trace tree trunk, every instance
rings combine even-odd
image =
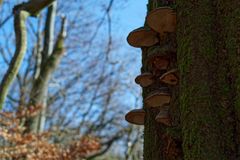
[[[212,6],[213,1],[204,0],[195,4],[191,2],[179,1],[178,18],[182,20],[178,24],[178,59],[181,78],[180,87],[180,99],[181,117],[183,140],[184,157],[186,160],[199,159],[209,159],[214,160],[221,159],[225,159],[223,147],[221,149],[221,137],[219,137],[220,130],[219,107],[213,96],[217,93],[216,76],[215,63],[214,63],[216,56],[216,52],[213,29],[214,27],[214,9]]]
[[[237,35],[239,27],[239,22],[234,18],[239,17],[239,2],[234,0],[226,2],[222,1],[208,1],[204,1],[192,3],[193,2],[178,1],[178,17],[179,21],[178,26],[178,59],[181,78],[180,89],[180,101],[183,142],[184,159],[188,160],[197,159],[206,159],[217,160],[221,159],[232,160],[239,159],[238,151],[239,153],[238,119],[236,108],[234,105],[239,100],[236,96],[237,86],[237,79],[238,75],[236,69],[239,68],[237,49],[240,46],[237,43]]]
[[[42,54],[42,66],[47,61],[48,57],[52,54],[54,45],[54,27],[56,14],[57,2],[55,2],[49,7],[47,15],[45,30],[45,34],[44,47]],[[38,119],[38,131],[41,132],[44,130],[45,123],[46,119],[47,103],[48,92],[48,83],[46,83],[47,86],[44,87],[44,94],[43,98],[42,103],[44,107],[41,112]],[[43,68],[43,66],[40,67]],[[50,80],[45,80],[48,81]]]
[[[169,128],[155,121],[155,118],[159,112],[159,108],[150,108],[144,103],[144,108],[146,112],[145,120],[144,141],[144,160],[181,160],[182,158],[181,147],[180,143],[181,139],[181,131],[179,128],[178,116],[175,116],[174,127]],[[161,49],[167,46],[172,50],[176,50],[176,37],[175,33],[168,34],[166,39],[162,40],[158,45]],[[171,6],[175,5],[175,2],[166,0],[149,0],[148,7],[148,12],[149,12],[159,7],[167,6]],[[179,111],[177,99],[178,87],[171,87],[172,93],[172,97],[170,106],[171,114],[176,115],[180,112]],[[167,86],[157,81],[155,84],[143,89],[143,99],[145,99],[153,89],[160,88],[160,87]],[[141,69],[142,73],[151,71],[147,68],[146,59],[147,61],[148,48],[142,48],[142,63],[143,65]],[[171,59],[172,63],[172,68],[175,68],[177,64],[175,58]],[[147,26],[147,24],[144,25]]]
[[[30,96],[30,100],[29,104],[30,106],[34,106],[41,105],[42,109],[41,113],[37,116],[32,118],[27,119],[25,125],[28,128],[26,132],[35,132],[35,133],[39,132],[44,129],[46,106],[46,101],[49,81],[53,73],[56,69],[57,68],[64,53],[64,40],[66,36],[66,20],[64,17],[62,20],[61,29],[56,41],[54,48],[50,56],[46,56],[47,60],[46,61],[42,61],[43,65],[41,65],[41,67],[40,72],[38,77],[34,82],[31,92]]]
[[[178,140],[182,144],[177,148],[182,150],[182,154],[172,159],[197,160],[236,160],[240,158],[240,139],[239,135],[240,105],[240,49],[240,22],[238,17],[240,17],[240,2],[236,0],[225,1],[221,0],[207,1],[209,0],[193,1],[177,0],[177,64],[180,74],[180,79],[179,90],[174,88],[173,97],[177,103],[170,105],[173,110],[172,118],[180,121],[175,128],[165,128],[155,122],[154,119],[158,111],[154,109],[148,109],[145,105],[146,115],[144,138],[144,159],[149,160],[161,160],[170,159],[165,154],[164,146],[166,145],[164,139],[165,135],[170,136],[174,141]],[[142,72],[147,71],[145,62],[146,58],[147,49],[143,48],[143,65]],[[148,9],[154,9],[153,0],[149,0]],[[148,94],[149,88],[143,90],[143,99]],[[166,1],[162,0],[158,6],[164,5]]]

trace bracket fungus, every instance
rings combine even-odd
[[[163,33],[170,32],[175,32],[176,28],[176,15],[175,11],[171,8],[167,7],[160,7],[156,9],[155,9],[148,14],[146,19],[148,26],[157,32],[160,33],[161,36],[165,34]]]
[[[152,73],[148,72],[144,73],[143,73],[135,78],[135,82],[141,86],[142,87],[146,87],[150,85],[154,82],[153,75]]]
[[[169,88],[165,87],[161,87],[159,90],[151,92],[145,99],[144,102],[150,107],[161,107],[170,103],[171,98],[171,94],[169,90]]]
[[[165,73],[159,78],[161,82],[171,85],[176,85],[178,83],[179,79],[177,73],[177,69],[173,69]]]
[[[147,64],[148,62],[148,66],[150,70],[167,70],[168,67],[170,62],[168,58],[166,57],[156,56],[151,58],[149,58]]]
[[[132,110],[125,115],[125,120],[129,122],[130,123],[137,125],[144,125],[145,115],[145,111],[142,109],[135,109],[133,110]]]
[[[172,124],[171,125],[171,120],[170,116],[169,111],[170,106],[165,106],[161,108],[158,115],[155,117],[155,120],[159,123],[163,124],[167,126],[171,126]]]
[[[158,33],[157,33],[154,31],[148,28],[144,27],[139,27],[141,28],[136,29],[129,33],[129,34],[127,38],[128,43],[132,46],[135,47],[149,47],[154,45],[159,42]]]
[[[172,52],[169,52],[169,49],[167,48],[162,47],[158,46],[153,46],[148,49],[147,62],[148,66],[150,70],[154,69],[161,70],[166,70],[168,67],[170,63],[170,59],[172,55]]]

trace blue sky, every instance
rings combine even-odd
[[[117,37],[121,37],[120,39],[121,47],[120,52],[116,53],[116,57],[120,57],[125,58],[125,57],[130,55],[133,60],[134,58],[134,61],[130,64],[129,65],[129,69],[130,69],[126,76],[130,77],[130,82],[134,82],[134,79],[140,71],[141,63],[140,49],[134,48],[128,45],[127,41],[126,40],[128,34],[133,30],[137,28],[142,26],[144,23],[145,18],[146,14],[146,8],[147,0],[127,0],[126,2],[120,1],[115,1],[115,7],[113,12],[112,10],[112,17],[113,15],[112,22],[113,20],[112,29],[112,34],[116,35],[117,33]],[[13,31],[12,22],[13,20],[12,17],[4,27],[4,30],[8,32],[12,32]],[[5,72],[7,66],[5,65],[4,64],[4,69],[1,70],[1,72]],[[4,45],[2,44],[3,40],[2,37],[0,37],[0,45]],[[140,87],[134,83],[135,86],[140,92]],[[11,49],[13,53],[15,49],[14,45],[13,47],[9,47]],[[28,19],[34,22],[38,21],[32,18]],[[14,44],[13,40],[8,43]],[[0,62],[3,63],[1,58]],[[6,8],[4,9],[8,9],[10,8]],[[122,60],[124,63],[124,59]],[[30,41],[29,44],[31,43]]]
[[[124,61],[125,56],[130,56],[134,61],[133,60],[131,64],[129,64],[129,71],[125,74],[127,74],[126,77],[130,77],[130,80],[132,84],[133,82],[135,88],[140,92],[141,88],[137,85],[134,82],[134,79],[140,71],[141,63],[140,49],[129,46],[126,40],[128,34],[133,30],[137,28],[142,26],[144,23],[145,18],[146,14],[146,8],[147,0],[127,0],[126,2],[120,1],[115,1],[115,7],[113,12],[112,10],[112,17],[113,15],[112,22],[113,20],[112,29],[112,34],[116,35],[117,33],[117,37],[121,37],[120,40],[121,46],[120,52],[116,53],[116,57],[121,57],[124,59],[120,61]],[[13,18],[4,26],[4,29],[11,32],[13,30],[12,25]],[[36,19],[30,18],[31,21],[35,21],[36,23]],[[14,51],[15,47],[11,47],[11,50]],[[1,36],[0,38],[0,46],[2,41]],[[5,71],[6,68],[4,68],[4,69],[0,71]],[[10,43],[14,44],[14,40]],[[2,63],[2,59],[0,59],[1,64]],[[7,66],[5,65],[3,66],[5,67]],[[121,3],[120,5],[118,4]]]
[[[124,60],[126,56],[131,57],[130,59],[132,59],[131,64],[128,64],[128,71],[126,72],[126,76],[129,80],[129,84],[131,84],[138,93],[141,93],[141,87],[134,82],[135,77],[140,73],[141,65],[141,50],[138,48],[131,47],[127,42],[126,38],[131,31],[142,26],[143,26],[145,19],[147,10],[146,6],[147,2],[147,0],[128,0],[126,4],[124,7],[114,12],[117,18],[117,22],[113,23],[113,34],[118,34],[121,38],[122,43],[121,41],[122,46],[121,47],[120,52],[118,51],[117,55],[122,54],[123,58],[122,63],[124,63]],[[128,95],[126,91],[126,96],[128,100],[127,103],[130,104],[134,104],[132,95]],[[128,106],[132,109],[136,108],[137,107],[142,107],[141,105],[141,101],[140,99],[140,104],[137,104],[140,106]],[[115,20],[115,16],[113,15],[113,16]],[[124,53],[120,53],[121,51]]]
[[[143,25],[144,23],[145,18],[146,14],[146,8],[147,0],[140,0],[142,1],[136,0],[129,0],[127,3],[127,4],[124,9],[118,10],[120,11],[116,14],[119,14],[119,18],[120,16],[121,18],[120,22],[123,27],[123,30],[129,32],[134,29],[139,27]],[[127,36],[127,34],[124,35]]]

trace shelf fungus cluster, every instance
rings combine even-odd
[[[148,89],[147,96],[145,96],[143,101],[145,105],[144,109],[135,109],[131,111],[126,114],[125,119],[130,123],[140,125],[144,125],[145,117],[146,116],[145,111],[148,108],[157,108],[159,111],[158,115],[154,117],[156,122],[169,127],[172,126],[172,119],[169,112],[171,105],[172,92],[171,89],[179,83],[178,71],[175,67],[174,63],[176,62],[176,48],[168,43],[168,38],[170,34],[175,33],[176,29],[176,14],[174,10],[168,7],[159,7],[148,13],[146,19],[146,25],[134,30],[128,35],[127,40],[130,45],[134,47],[142,48],[146,52],[143,52],[144,56],[145,65],[143,71],[140,75],[136,77],[135,82],[143,88]]]

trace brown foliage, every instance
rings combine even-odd
[[[41,109],[41,105],[36,107],[29,107],[28,109],[22,110],[15,114],[11,112],[0,112],[0,135],[2,143],[0,142],[2,146],[0,148],[0,159],[7,158],[12,158],[19,159],[24,158],[28,160],[72,160],[86,157],[88,155],[99,150],[100,148],[100,144],[97,138],[91,137],[83,137],[75,141],[70,142],[64,145],[62,144],[58,144],[50,143],[50,137],[54,134],[50,132],[46,132],[39,134],[28,133],[24,133],[25,129],[21,122],[25,118],[37,115]]]

